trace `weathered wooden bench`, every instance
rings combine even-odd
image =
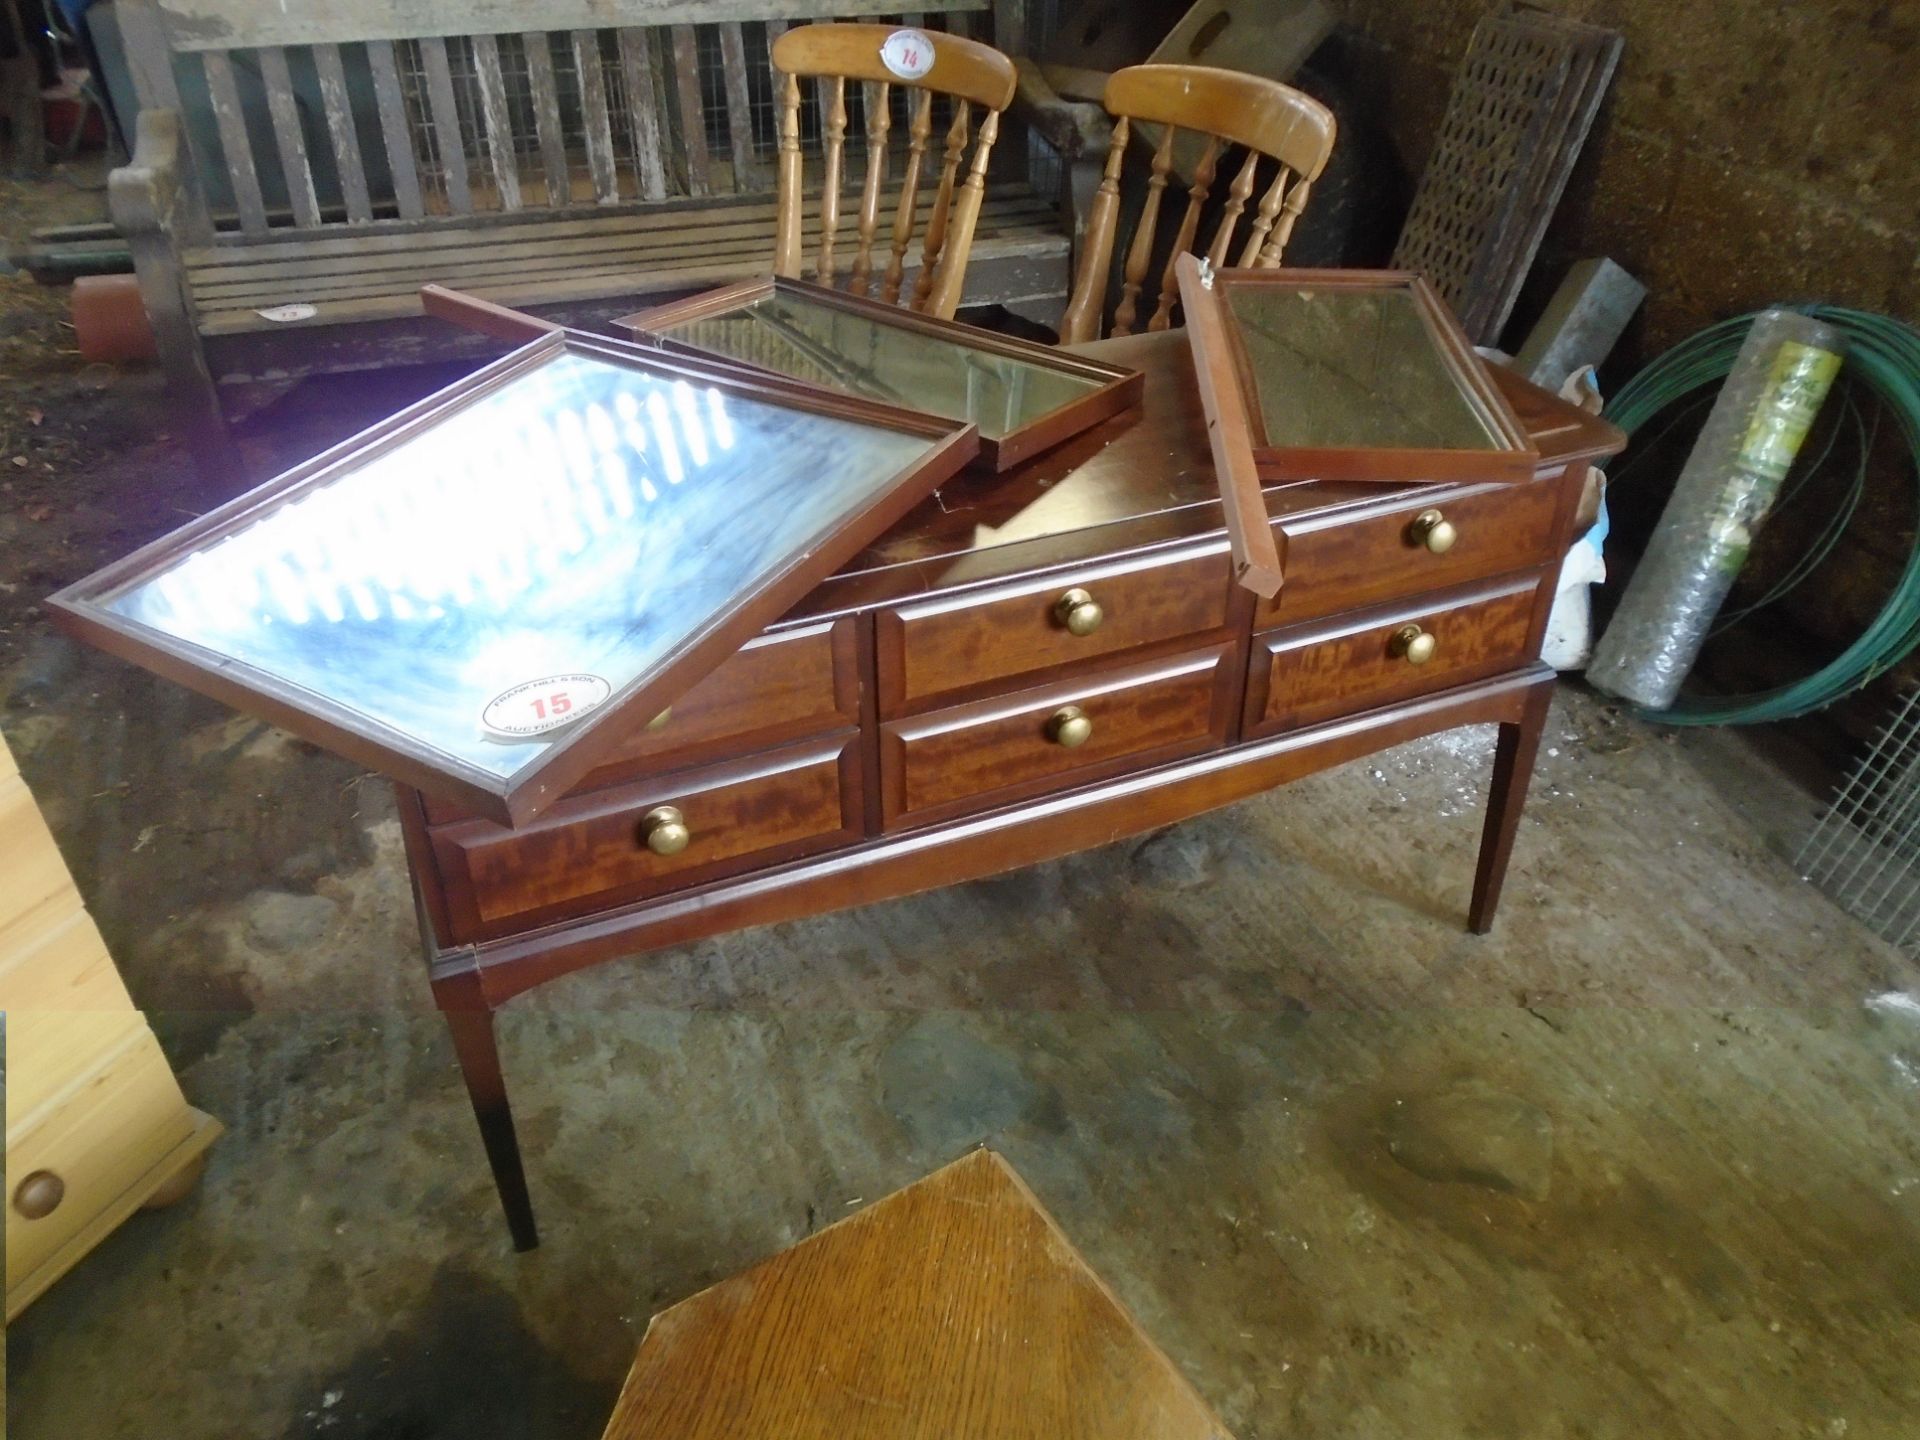
[[[141,109],[135,156],[110,179],[111,214],[128,241],[182,422],[207,463],[230,466],[218,387],[456,354],[472,341],[422,319],[417,290],[429,281],[582,325],[632,309],[635,296],[696,290],[769,270],[775,241],[775,105],[768,46],[814,8],[843,17],[882,10],[873,0],[550,0],[534,6],[499,0],[346,0],[283,7],[244,0],[116,0],[113,10]],[[1069,287],[1069,233],[1055,194],[1043,194],[1020,173],[994,174],[968,264],[964,303],[1030,306],[1061,302]],[[941,10],[903,17],[915,27],[991,39],[994,29],[1019,31],[1021,8],[1002,0],[943,0]],[[820,117],[811,114],[802,141],[817,155]],[[1002,146],[1016,168],[1028,146]]]

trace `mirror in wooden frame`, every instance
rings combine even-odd
[[[974,456],[972,427],[836,395],[770,388],[737,369],[565,331],[546,334],[446,390],[53,597],[54,613],[83,638],[502,824],[526,821],[563,793],[633,724],[657,713]]]
[[[742,283],[622,318],[617,322],[637,339],[739,363],[838,392],[974,423],[981,434],[981,464],[1001,471],[1138,403],[1142,381],[1138,372],[1061,350],[799,281],[774,277]]]
[[[1520,482],[1533,476],[1539,455],[1445,305],[1422,278],[1408,272],[1205,268],[1182,291],[1197,365],[1235,388],[1246,418],[1247,438],[1261,481],[1329,480],[1406,484],[1447,481]],[[1195,325],[1196,309],[1213,323]]]

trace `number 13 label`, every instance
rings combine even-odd
[[[901,29],[890,33],[880,48],[880,56],[888,71],[903,79],[917,80],[928,74],[933,67],[935,57],[933,40],[926,33],[912,29]]]
[[[538,736],[574,722],[609,698],[611,687],[604,678],[590,674],[563,674],[525,682],[510,688],[489,702],[482,714],[482,725],[488,733],[501,739],[516,740]]]

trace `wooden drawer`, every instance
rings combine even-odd
[[[856,733],[842,730],[831,737],[711,768],[570,797],[529,825],[516,830],[482,820],[468,820],[430,830],[429,839],[442,878],[455,937],[463,941],[493,938],[578,913],[609,908],[748,868],[819,850],[859,834],[863,814]],[[683,850],[662,856],[649,849],[642,832],[643,818],[662,805],[680,810],[691,837]]]
[[[649,726],[640,726],[574,788],[575,794],[616,784],[641,772],[658,773],[782,743],[859,723],[859,678],[855,623],[851,617],[758,636],[710,672]],[[429,823],[442,824],[469,817],[465,811],[433,797],[424,797]]]
[[[1283,523],[1286,580],[1277,596],[1259,603],[1255,628],[1296,621],[1558,562],[1558,517],[1567,486],[1550,480],[1463,490],[1451,487],[1421,496],[1397,497],[1395,503],[1351,517],[1328,516],[1317,522]],[[1438,510],[1456,534],[1452,547],[1436,555],[1416,538],[1413,521],[1428,509]]]
[[[880,710],[884,717],[923,707],[931,696],[958,698],[967,690],[1156,643],[1192,638],[1197,644],[1214,637],[1226,625],[1230,576],[1224,547],[1215,545],[1064,573],[1046,581],[978,591],[883,610],[876,616]],[[1073,587],[1086,590],[1104,613],[1097,630],[1076,636],[1055,612],[1060,596]]]
[[[13,1090],[8,1095],[6,1250],[9,1291],[25,1283],[33,1271],[193,1134],[195,1121],[156,1042],[143,1023],[102,1064],[43,1111],[15,1118]],[[43,1170],[58,1176],[65,1190],[56,1207],[42,1218],[26,1219],[16,1206],[17,1189],[30,1175]],[[8,1016],[11,1069],[14,1046],[35,1044],[32,1033],[45,1017],[23,1012]]]
[[[1537,645],[1535,608],[1542,577],[1532,574],[1478,590],[1436,597],[1416,606],[1385,607],[1323,624],[1280,630],[1255,637],[1250,662],[1244,732],[1250,737],[1309,724],[1494,674],[1532,660]],[[1435,643],[1431,660],[1417,666],[1396,650],[1395,634],[1411,624],[1432,635]]]
[[[887,824],[920,824],[1202,751],[1224,741],[1228,706],[1225,646],[1105,672],[1098,677],[948,709],[882,725],[881,760],[883,807]],[[1052,722],[1069,705],[1081,711],[1092,727],[1085,742],[1070,749],[1052,736]]]

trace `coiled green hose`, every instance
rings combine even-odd
[[[1893,592],[1879,614],[1845,652],[1816,673],[1773,690],[1748,695],[1682,700],[1667,710],[1641,712],[1646,718],[1675,725],[1752,724],[1798,717],[1823,707],[1866,684],[1904,659],[1920,642],[1920,543],[1915,543]],[[1848,342],[1844,373],[1873,389],[1900,425],[1915,462],[1915,479],[1920,486],[1920,331],[1889,317],[1826,304],[1791,307],[1845,332]],[[1604,410],[1606,417],[1630,435],[1675,402],[1725,378],[1756,314],[1746,314],[1706,328],[1654,360],[1622,388]],[[1815,554],[1794,567],[1794,579],[1802,578],[1835,542],[1857,503],[1864,474],[1864,462],[1837,524],[1829,523],[1816,542]],[[1785,587],[1776,586],[1769,597],[1776,597]]]

